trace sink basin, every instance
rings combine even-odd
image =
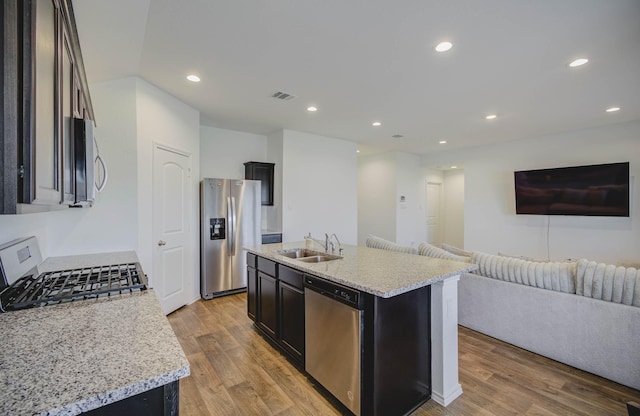
[[[276,252],[276,253],[286,257],[295,259],[312,256],[319,256],[324,253],[302,248],[293,249],[281,250]]]
[[[280,250],[275,252],[275,253],[289,258],[298,260],[303,262],[312,263],[316,263],[334,260],[343,258],[341,256],[333,255],[318,251],[301,248],[296,248],[294,249]]]
[[[296,259],[303,262],[312,263],[316,263],[328,261],[342,258],[342,257],[331,255],[317,255],[313,256],[300,258]]]

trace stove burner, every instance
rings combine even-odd
[[[77,300],[82,300],[117,294],[128,293],[147,289],[146,277],[142,271],[138,263],[125,264],[91,267],[73,270],[56,271],[43,273],[37,276],[29,275],[22,277],[13,284],[0,293],[0,311],[16,310]]]

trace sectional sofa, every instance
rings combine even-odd
[[[480,266],[476,272],[463,274],[459,283],[458,294],[459,321],[461,325],[533,352],[636,389],[640,389],[640,274],[637,268],[608,265],[582,259],[576,262],[548,262],[466,251],[446,245],[441,248],[423,243],[417,249],[419,255],[471,262]],[[388,249],[395,249],[392,242]],[[378,237],[370,236],[375,241]]]

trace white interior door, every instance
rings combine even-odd
[[[193,198],[190,183],[190,156],[159,145],[155,145],[153,157],[153,231],[154,239],[153,262],[154,266],[152,280],[158,297],[165,313],[169,313],[188,303],[189,299],[188,280],[192,277],[193,240],[191,222]]]
[[[441,233],[442,224],[441,205],[441,191],[442,185],[439,183],[428,182],[426,186],[426,191],[427,239],[428,243],[435,245],[440,246],[442,242]]]

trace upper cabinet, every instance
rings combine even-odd
[[[71,0],[3,0],[3,44],[12,46],[5,50],[2,79],[4,84],[12,82],[16,90],[7,100],[6,85],[4,106],[15,110],[15,117],[3,117],[5,135],[3,149],[12,153],[7,157],[15,161],[13,166],[3,166],[3,213],[30,211],[36,206],[46,207],[73,204],[76,200],[73,118],[95,120],[82,59]]]
[[[261,180],[261,195],[262,205],[266,205],[270,206],[274,205],[274,164],[265,162],[245,162],[245,179],[254,180]]]

